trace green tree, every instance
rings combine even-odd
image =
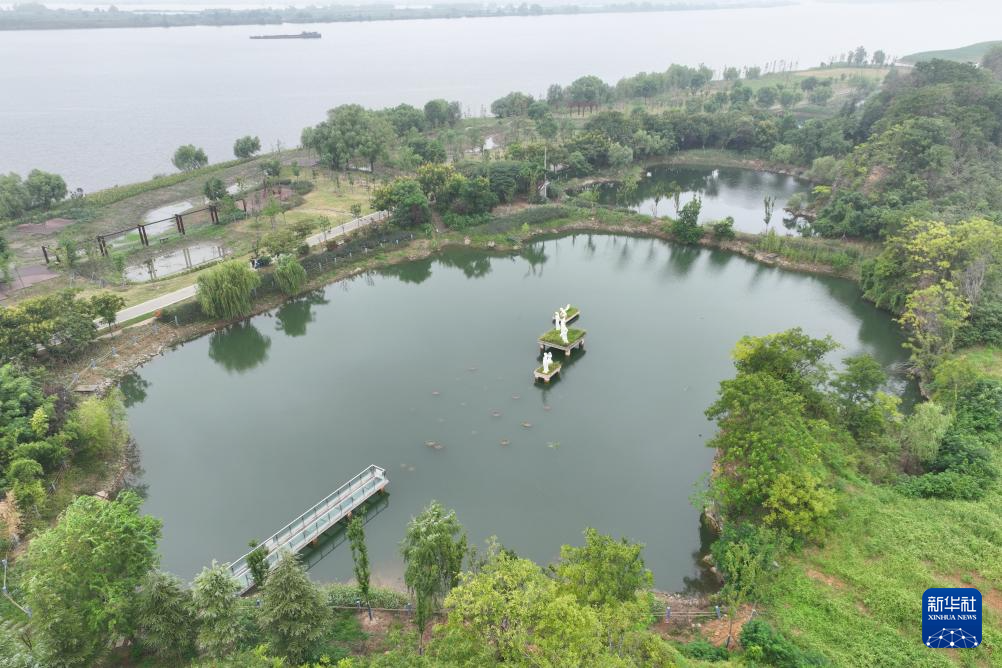
[[[275,271],[275,277],[279,287],[285,295],[293,295],[298,293],[306,283],[307,277],[306,271],[297,258],[291,255],[283,255],[278,262]]]
[[[909,294],[905,302],[905,309],[898,321],[910,333],[905,347],[912,351],[911,360],[922,382],[931,380],[932,370],[942,357],[952,351],[955,337],[969,312],[969,305],[960,294],[954,284],[948,281],[942,281]]]
[[[251,298],[252,291],[260,285],[260,278],[257,273],[240,260],[230,260],[207,270],[200,275],[197,282],[198,291],[197,296],[200,305],[208,316],[220,319],[231,319],[246,315],[250,312],[252,307]]]
[[[24,183],[18,174],[12,172],[6,175],[0,174],[0,219],[14,219],[23,215],[30,208],[30,196]]]
[[[363,507],[350,521],[347,532],[350,543],[353,561],[353,570],[362,597],[367,607],[370,620],[372,619],[372,613],[370,601],[370,568],[364,530],[364,522],[365,512]]]
[[[30,208],[45,209],[49,208],[52,204],[57,203],[65,198],[67,194],[67,186],[62,176],[33,169],[29,174],[24,183],[28,196]]]
[[[128,490],[111,503],[88,495],[77,497],[64,512],[56,525],[38,535],[29,545],[24,580],[26,600],[32,611],[31,627],[38,635],[41,652],[51,666],[91,666],[99,662],[115,640],[129,636],[134,628],[130,610],[135,591],[145,574],[157,565],[157,544],[162,526],[157,518],[140,515],[141,498]]]
[[[144,649],[162,659],[170,661],[179,661],[191,656],[194,650],[195,615],[191,593],[176,576],[158,571],[149,571],[135,597],[133,613],[139,642]]]
[[[117,319],[117,313],[125,307],[125,300],[121,296],[108,292],[104,292],[90,297],[88,301],[87,306],[91,314],[98,318],[105,324],[109,326],[114,324]]]
[[[219,177],[210,177],[205,183],[203,189],[203,193],[207,199],[213,202],[217,202],[227,195],[227,191],[225,183]]]
[[[194,581],[192,594],[198,623],[196,642],[200,651],[210,658],[219,659],[225,657],[234,651],[242,642],[244,634],[240,619],[238,594],[239,586],[227,565],[213,562],[211,567],[204,568]]]
[[[415,619],[419,632],[423,633],[428,620],[438,604],[455,584],[467,551],[467,541],[465,532],[457,519],[454,511],[447,511],[436,501],[432,501],[427,508],[409,522],[405,538],[401,544],[401,552],[405,563],[404,582],[415,598]]]
[[[244,159],[250,158],[261,150],[261,146],[260,139],[256,136],[243,136],[235,141],[233,150],[234,154],[237,158]]]
[[[572,594],[560,592],[554,582],[534,563],[502,552],[490,560],[476,573],[463,573],[459,584],[447,597],[448,618],[429,648],[429,653],[445,665],[581,666],[618,665],[604,650],[602,639],[604,632],[597,613],[587,606],[580,606]]]
[[[624,537],[618,541],[591,528],[586,528],[585,533],[585,545],[580,547],[565,545],[561,547],[561,561],[554,570],[560,590],[573,594],[580,604],[598,607],[635,600],[638,591],[648,591],[653,585],[653,574],[645,567],[642,555],[643,545],[628,542]]]
[[[260,626],[270,639],[269,647],[295,665],[314,659],[315,651],[325,635],[325,628],[329,621],[329,613],[321,593],[309,579],[296,557],[290,553],[285,553],[269,575],[265,584],[259,615]]]
[[[190,144],[179,147],[175,152],[172,159],[173,165],[179,170],[183,172],[190,172],[206,166],[208,163],[208,159],[203,149],[194,146]]]
[[[246,559],[255,587],[260,590],[264,587],[269,571],[269,567],[267,559],[268,552],[265,546],[259,545],[257,540],[251,540],[248,545],[253,549],[248,554]]]
[[[429,202],[420,185],[417,181],[407,178],[401,178],[376,189],[373,195],[372,205],[375,210],[391,210],[393,222],[403,227],[414,227],[430,222],[431,218],[431,212]]]
[[[702,237],[703,231],[699,224],[698,219],[701,207],[701,200],[697,197],[685,204],[682,208],[677,219],[673,220],[670,227],[673,237],[681,243],[690,245],[697,244]]]
[[[769,570],[780,548],[781,540],[779,534],[774,530],[745,523],[735,525],[727,524],[720,538],[711,547],[714,562],[725,581],[717,595],[724,605],[728,618],[728,648],[733,637],[733,624],[743,604],[759,595]]]
[[[945,412],[940,405],[932,401],[917,403],[910,415],[902,422],[900,430],[900,439],[903,460],[902,465],[905,470],[912,473],[920,473],[936,459],[941,442],[953,422],[953,417]]]

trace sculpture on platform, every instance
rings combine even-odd
[[[559,328],[559,324],[561,319],[559,310],[554,312],[553,317],[554,328]]]
[[[552,363],[552,354],[548,351],[543,353],[543,366],[542,366],[544,374],[548,374],[550,366]]]
[[[566,322],[566,318],[561,318],[559,325],[560,335],[562,341],[566,346],[569,342],[568,337],[568,331]]]

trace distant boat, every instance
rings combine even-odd
[[[298,34],[288,34],[266,35],[262,35],[250,36],[250,39],[317,39],[321,38],[321,34],[318,32],[310,32],[304,31]]]

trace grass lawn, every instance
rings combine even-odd
[[[980,62],[983,57],[993,46],[1002,45],[1002,41],[987,41],[973,44],[958,48],[952,49],[921,52],[905,56],[900,59],[904,62],[913,63],[935,59],[943,59],[961,62]]]
[[[974,365],[978,372],[984,375],[1002,379],[1002,349],[984,346],[980,346],[961,350],[958,355]]]
[[[540,341],[560,346],[571,345],[585,336],[586,331],[581,329],[568,328],[568,344],[564,344],[560,336],[560,331],[556,329],[550,330],[539,338]]]
[[[997,489],[978,502],[906,498],[889,489],[862,482],[846,494],[825,546],[802,553],[776,578],[766,617],[803,646],[821,652],[839,666],[1002,666],[1002,496]],[[984,644],[977,649],[954,652],[931,651],[921,643],[921,593],[928,587],[977,587],[985,598]]]

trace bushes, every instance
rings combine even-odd
[[[697,198],[685,204],[679,213],[679,217],[671,222],[669,228],[671,233],[675,240],[681,243],[690,245],[697,244],[703,235],[703,231],[698,222],[698,219],[701,207],[701,201]]]
[[[313,182],[308,180],[296,180],[291,183],[291,188],[297,195],[304,196],[313,190],[315,186]]]
[[[729,216],[721,220],[715,221],[711,224],[711,229],[713,238],[719,241],[726,240],[730,240],[735,238],[736,234],[734,230],[734,219]]]
[[[446,212],[442,217],[444,225],[452,230],[461,231],[473,227],[487,223],[491,218],[487,215],[483,214],[473,215],[463,215],[452,212]]]
[[[960,395],[953,424],[942,438],[935,456],[928,465],[927,473],[902,479],[896,487],[904,495],[928,498],[975,500],[982,499],[998,476],[989,448],[997,443],[1002,422],[1002,383],[992,380],[982,380],[975,383]]]
[[[824,657],[814,653],[804,652],[765,622],[759,619],[752,619],[743,626],[740,638],[741,644],[746,649],[746,656],[754,660],[759,660],[776,668],[802,668],[806,666],[826,666],[831,664]]]
[[[345,606],[355,607],[358,601],[363,599],[359,587],[355,584],[332,583],[324,587],[327,603],[332,609]],[[373,608],[402,609],[410,601],[407,595],[391,589],[376,587],[370,587],[369,596],[370,603]]]
[[[705,640],[700,639],[687,643],[678,643],[674,645],[684,657],[701,661],[714,662],[725,661],[730,658],[730,654],[728,650],[723,647],[719,647],[712,644]]]

